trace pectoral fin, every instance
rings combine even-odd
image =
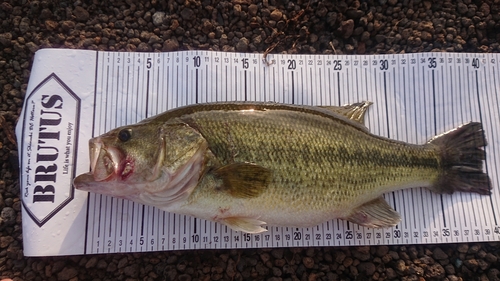
[[[347,220],[360,225],[372,228],[379,228],[390,227],[394,226],[400,222],[400,215],[395,210],[390,207],[383,197],[379,197],[360,206],[355,209],[354,210],[349,217],[346,218]]]
[[[232,196],[240,198],[251,198],[260,195],[267,186],[271,178],[272,174],[269,169],[250,163],[234,163],[222,167],[214,171],[214,174],[222,179],[223,183],[222,189],[228,191]]]
[[[223,220],[224,225],[225,224],[234,230],[253,234],[267,231],[268,230],[264,228],[260,225],[265,225],[266,223],[262,221],[255,219],[251,218],[235,217],[231,217]]]

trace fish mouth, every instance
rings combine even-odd
[[[100,137],[89,140],[90,172],[78,176],[74,181],[74,186],[78,189],[85,189],[84,186],[91,182],[108,182],[117,179],[120,174],[122,178],[131,172],[130,163],[126,163],[124,155],[119,149],[112,147],[106,147],[103,143]]]
[[[94,140],[91,140],[90,147],[90,155],[91,169],[90,173],[93,174],[94,180],[98,182],[105,181],[109,181],[114,179],[119,173],[119,172],[123,157],[123,154],[117,149],[113,147],[105,147],[99,139]]]

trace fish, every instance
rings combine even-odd
[[[486,141],[481,123],[470,122],[435,137],[423,144],[412,144],[372,134],[364,124],[364,115],[372,103],[365,101],[342,106],[304,106],[265,102],[222,102],[190,105],[173,109],[131,125],[122,126],[89,140],[90,171],[77,176],[73,182],[75,189],[122,198],[170,212],[187,215],[223,224],[234,230],[249,233],[260,233],[266,231],[265,225],[293,227],[311,227],[333,219],[341,219],[370,228],[385,228],[397,225],[401,220],[400,215],[384,199],[383,194],[407,188],[424,187],[435,193],[450,194],[456,191],[490,195],[492,190],[489,176],[483,172]]]

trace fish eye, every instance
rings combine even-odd
[[[130,140],[131,136],[131,130],[129,129],[122,129],[118,134],[118,139],[123,142]]]

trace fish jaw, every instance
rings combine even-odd
[[[90,172],[82,174],[75,178],[72,185],[77,189],[85,191],[109,195],[122,198],[137,193],[137,189],[132,186],[127,184],[126,180],[134,171],[134,161],[126,156],[117,148],[105,145],[100,136],[89,140],[90,168]]]

